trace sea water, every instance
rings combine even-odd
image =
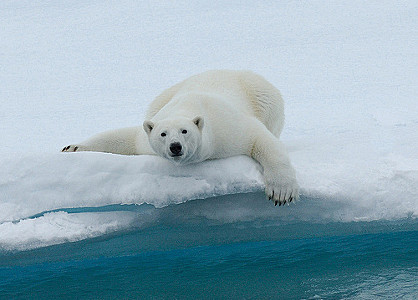
[[[15,261],[0,268],[2,298],[71,298],[122,299],[130,298],[153,299],[167,298],[172,299],[221,298],[244,299],[374,299],[417,299],[417,232],[403,232],[289,240],[270,242],[252,242],[184,248],[175,250],[140,252],[124,252],[122,256],[115,249],[125,242],[130,242],[136,236],[115,237],[99,241],[82,242],[64,247],[54,247],[26,254],[24,259],[18,256],[9,257]],[[112,256],[98,256],[104,246],[113,249]],[[41,262],[35,256],[47,255],[48,261]],[[16,261],[26,261],[22,266]]]

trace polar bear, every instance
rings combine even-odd
[[[224,158],[239,155],[247,155],[259,162],[263,168],[266,195],[275,205],[288,203],[298,198],[298,186],[295,175],[295,171],[291,164],[285,148],[279,139],[284,123],[284,104],[279,91],[261,76],[249,71],[214,70],[193,76],[165,90],[150,104],[142,127],[133,127],[104,132],[93,137],[84,142],[67,146],[62,149],[63,152],[94,151],[128,155],[159,155],[178,165],[201,162],[210,159]]]

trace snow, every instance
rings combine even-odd
[[[253,163],[249,157],[243,156],[223,160],[207,161],[199,165],[187,165],[179,168],[162,158],[155,156],[126,156],[101,153],[81,153],[66,153],[35,155],[10,159],[1,169],[0,176],[1,194],[5,196],[0,203],[0,222],[9,221],[15,221],[35,215],[42,212],[63,208],[86,207],[99,207],[114,204],[138,204],[147,203],[159,207],[181,203],[189,200],[233,193],[254,191],[261,188],[262,182],[258,164]]]
[[[223,206],[224,211],[206,211],[205,216],[227,222],[251,218],[286,218],[285,208],[260,209],[249,203],[243,193],[261,191],[263,187],[260,166],[247,157],[237,157],[178,168],[158,157],[123,156],[98,153],[58,153],[62,147],[105,130],[141,124],[146,105],[165,88],[191,75],[210,69],[250,69],[262,75],[280,89],[285,100],[286,124],[281,138],[287,146],[301,186],[302,200],[291,209],[299,209],[301,219],[310,219],[312,208],[317,214],[316,220],[344,221],[401,219],[418,216],[418,158],[417,25],[418,4],[414,1],[337,1],[239,1],[178,1],[153,3],[123,0],[119,1],[68,1],[57,3],[50,1],[1,1],[0,6],[0,138],[0,249],[24,249],[83,239],[125,229],[140,221],[140,216],[127,211],[68,213],[66,209],[149,203],[158,208],[194,200],[230,194],[242,194],[242,208]]]

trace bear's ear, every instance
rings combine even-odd
[[[195,117],[193,120],[193,123],[197,126],[199,130],[202,130],[204,123],[204,121],[202,117],[198,116],[199,117]]]
[[[144,129],[147,134],[149,135],[154,127],[154,123],[150,121],[144,121],[143,126]]]

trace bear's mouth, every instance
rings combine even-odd
[[[182,156],[183,154],[184,153],[180,153],[176,154],[171,154],[169,155],[173,158],[177,158]]]

